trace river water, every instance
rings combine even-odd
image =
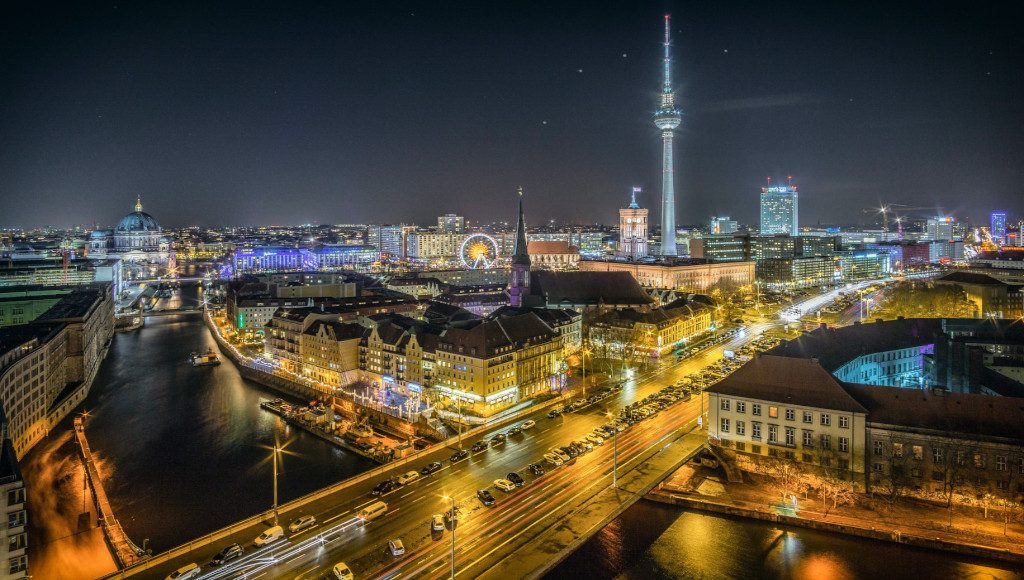
[[[105,478],[105,489],[120,521],[133,541],[161,552],[272,506],[272,467],[270,450],[277,435],[285,450],[279,472],[279,500],[283,503],[375,466],[372,462],[284,424],[277,416],[258,408],[260,400],[280,397],[277,393],[241,377],[230,360],[216,367],[192,367],[186,360],[191,352],[217,347],[198,314],[148,318],[142,330],[117,335],[83,406],[87,413],[86,434]],[[88,511],[88,501],[83,499],[81,467],[70,435],[71,416],[22,461],[30,498],[30,569],[36,577],[61,567],[70,574],[78,571],[67,568],[69,559],[95,563],[89,569],[103,569],[101,549],[81,512]],[[182,301],[196,301],[197,287],[185,287]]]
[[[241,377],[229,360],[217,367],[194,368],[185,361],[189,353],[216,346],[199,316],[150,317],[143,330],[117,335],[83,408],[89,412],[85,429],[104,477],[106,491],[129,536],[140,545],[146,538],[153,551],[162,551],[270,507],[272,500],[272,470],[268,450],[277,435],[287,448],[279,479],[282,503],[372,467],[370,462],[289,427],[257,406],[260,400],[280,396]],[[837,578],[1010,578],[1014,574],[994,563],[976,562],[950,555],[798,529],[783,530],[763,523],[686,512],[674,507],[641,501],[607,526],[551,574],[549,578]],[[89,579],[115,570],[83,488],[83,472],[70,436],[71,416],[23,459],[22,468],[28,489],[30,570],[35,578]],[[195,287],[183,289],[182,301],[195,301]]]
[[[1007,578],[1022,578],[1021,571],[999,562],[978,561],[949,554],[798,528],[779,527],[760,522],[687,511],[677,507],[641,500],[605,527],[548,575],[544,579],[583,578],[592,580],[619,578],[628,580],[679,579],[789,578],[810,580],[829,579],[889,579],[900,578],[925,580]]]

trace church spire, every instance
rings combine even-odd
[[[522,199],[523,193],[522,187],[518,187],[518,220],[516,230],[516,238],[514,252],[511,262],[508,291],[510,306],[519,307],[523,306],[523,297],[529,293],[530,281],[530,269],[531,263],[528,252],[526,230]]]
[[[135,212],[141,212],[143,208],[141,201],[141,195],[138,195],[137,198],[135,205]]]
[[[523,206],[523,187],[517,188],[518,198],[518,217],[513,258],[513,263],[520,264],[530,265],[530,259],[528,254],[526,230]]]

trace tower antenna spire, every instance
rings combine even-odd
[[[664,85],[663,89],[664,93],[672,93],[671,82],[671,56],[670,51],[671,41],[670,37],[671,27],[671,15],[667,13],[664,17],[664,41],[663,45],[664,51]]]
[[[667,257],[677,257],[675,210],[673,147],[674,131],[682,122],[682,113],[675,107],[674,94],[671,83],[671,16],[667,13],[664,17],[664,81],[660,107],[654,114],[654,123],[661,133],[663,144],[662,199],[662,232],[661,255]]]

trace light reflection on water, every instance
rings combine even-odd
[[[791,578],[796,579],[905,578],[936,580],[967,578],[1022,578],[1007,565],[996,562],[980,562],[954,555],[796,528],[781,528],[765,523],[684,511],[678,508],[642,500],[607,526],[547,576],[548,580],[579,577],[591,579],[620,578],[628,580],[675,579]]]

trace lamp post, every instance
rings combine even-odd
[[[617,489],[617,438],[618,428],[613,423],[613,487]],[[610,412],[606,414],[609,419],[614,419],[613,414]]]
[[[454,496],[443,496],[443,500],[451,502],[450,520],[451,524],[451,579],[455,579],[455,532],[456,528],[455,505],[455,500]]]
[[[278,510],[278,455],[280,452],[280,448],[276,431],[275,433],[275,441],[273,451],[273,502],[274,524],[276,527],[279,523],[278,518],[279,517]]]

